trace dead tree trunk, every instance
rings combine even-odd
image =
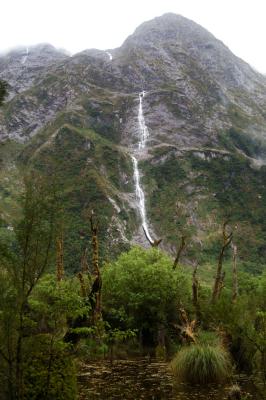
[[[186,313],[185,309],[181,308],[179,308],[179,314],[181,325],[174,325],[175,329],[180,332],[184,342],[189,343],[196,343],[196,341],[195,330],[197,321],[195,320],[194,320],[190,322]]]
[[[87,296],[87,291],[83,275],[80,271],[77,275],[78,278],[80,283],[81,295],[84,298],[88,297]]]
[[[232,300],[235,304],[238,294],[238,284],[237,267],[237,246],[232,243],[233,255],[233,289]]]
[[[163,324],[159,324],[158,329],[158,337],[157,342],[158,340],[158,346],[162,347],[160,348],[165,348],[165,336],[166,336],[165,332],[165,328]]]
[[[81,257],[81,270],[82,274],[88,274],[89,272],[89,267],[87,259],[88,255],[88,248],[86,247],[83,252],[82,256]]]
[[[146,231],[143,226],[143,230],[146,238],[149,243],[152,247],[158,247],[159,245],[162,241],[162,239],[156,239],[150,240],[149,236],[148,236]]]
[[[223,288],[224,288],[225,284],[224,285],[225,276],[225,272],[224,270],[221,274],[221,278],[219,283],[218,290],[217,298],[219,299]]]
[[[230,245],[230,244],[232,240],[233,234],[232,230],[229,234],[225,231],[228,225],[228,221],[225,221],[223,225],[223,233],[222,231],[223,243],[220,252],[218,262],[217,270],[213,289],[212,298],[212,302],[214,303],[218,298],[221,293],[221,292],[223,285],[224,275],[222,270],[223,264],[223,260],[226,248]]]
[[[196,314],[196,319],[198,323],[200,323],[201,317],[200,307],[199,302],[198,294],[199,286],[199,281],[197,277],[198,265],[197,261],[194,265],[194,269],[192,277],[192,301],[195,308]]]
[[[91,213],[90,219],[92,238],[92,247],[93,255],[92,259],[93,267],[93,274],[95,277],[91,290],[89,297],[92,309],[93,317],[93,323],[96,323],[101,317],[101,291],[102,283],[100,271],[99,266],[99,257],[98,234],[98,223],[99,222],[95,223],[93,213]]]
[[[56,268],[57,278],[57,282],[61,282],[64,276],[64,272],[63,253],[63,234],[61,233],[59,238],[57,238],[56,245]]]
[[[186,245],[186,239],[184,235],[181,236],[181,241],[178,249],[177,254],[174,261],[173,265],[173,269],[177,269],[176,268],[179,262],[180,257]]]

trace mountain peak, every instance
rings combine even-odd
[[[214,39],[214,36],[205,29],[199,25],[195,22],[181,15],[172,13],[166,13],[153,19],[145,22],[140,25],[135,31],[132,36],[146,34],[152,34],[153,38],[158,38],[157,34],[170,37],[171,36],[182,35],[186,36],[191,34],[195,34],[200,35],[205,37],[205,39],[208,37]]]
[[[41,74],[46,72],[49,67],[68,58],[67,53],[62,50],[57,49],[49,43],[42,43],[37,45],[27,46],[22,46],[12,49],[6,54],[0,56],[0,78],[8,82],[9,86],[9,100],[16,94],[26,89],[31,86],[36,78],[41,76]]]

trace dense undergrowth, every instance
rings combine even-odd
[[[53,182],[31,174],[25,181],[25,193],[21,201],[21,219],[7,235],[1,235],[0,324],[0,375],[2,399],[75,399],[77,395],[76,371],[80,362],[88,362],[92,359],[141,356],[145,354],[169,360],[174,357],[173,366],[179,379],[194,383],[219,382],[230,375],[231,365],[237,370],[265,377],[266,327],[266,273],[255,276],[241,270],[237,276],[237,293],[235,286],[236,276],[231,272],[233,263],[227,259],[226,267],[227,279],[220,282],[219,294],[214,299],[212,279],[200,278],[195,267],[191,270],[191,264],[173,266],[173,259],[157,248],[146,250],[136,247],[122,254],[114,261],[99,265],[98,250],[98,227],[95,214],[88,217],[86,237],[82,238],[84,251],[77,247],[77,256],[82,262],[76,266],[77,275],[67,275],[64,269],[64,225],[62,220],[61,193]],[[210,266],[213,276],[218,265],[211,262]],[[86,250],[92,240],[92,258]]]

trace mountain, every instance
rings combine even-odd
[[[40,44],[35,46],[14,49],[4,56],[0,57],[0,77],[6,80],[9,84],[9,98],[10,98],[32,86],[34,81],[38,77],[39,79],[49,66],[50,67],[56,63],[62,61],[68,57],[61,51],[59,51],[49,44]]]
[[[141,25],[119,48],[106,51],[92,49],[70,56],[48,45],[41,45],[26,49],[19,49],[0,57],[0,78],[8,81],[10,97],[2,109],[0,117],[1,197],[2,223],[5,230],[17,216],[15,198],[21,187],[21,172],[30,166],[46,174],[55,174],[60,183],[67,217],[66,249],[69,269],[77,269],[77,249],[81,246],[79,232],[88,229],[84,214],[90,209],[95,209],[100,218],[102,253],[105,258],[111,257],[128,247],[131,242],[146,243],[141,224],[140,208],[135,188],[133,155],[137,159],[141,185],[145,192],[146,210],[150,233],[154,237],[163,238],[162,246],[170,252],[178,241],[181,231],[185,230],[188,240],[184,260],[200,255],[202,262],[216,256],[219,246],[221,224],[227,217],[236,228],[234,241],[239,245],[241,262],[248,268],[258,269],[257,265],[263,263],[266,254],[265,239],[266,226],[265,217],[266,191],[265,187],[266,167],[266,78],[236,56],[221,42],[199,25],[181,16],[166,14]],[[140,101],[144,127],[148,129],[144,147],[140,145]]]

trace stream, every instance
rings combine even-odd
[[[92,362],[83,366],[78,378],[80,393],[80,400],[139,400],[141,399],[150,400],[226,400],[228,395],[228,390],[232,383],[221,385],[191,386],[182,383],[176,384],[168,364],[165,362],[160,362],[156,360],[140,359],[136,360],[115,360],[112,365],[109,361]],[[253,389],[247,377],[243,375],[235,377],[234,382],[239,383],[243,391],[248,394],[247,399],[261,400],[262,398],[255,394]]]

